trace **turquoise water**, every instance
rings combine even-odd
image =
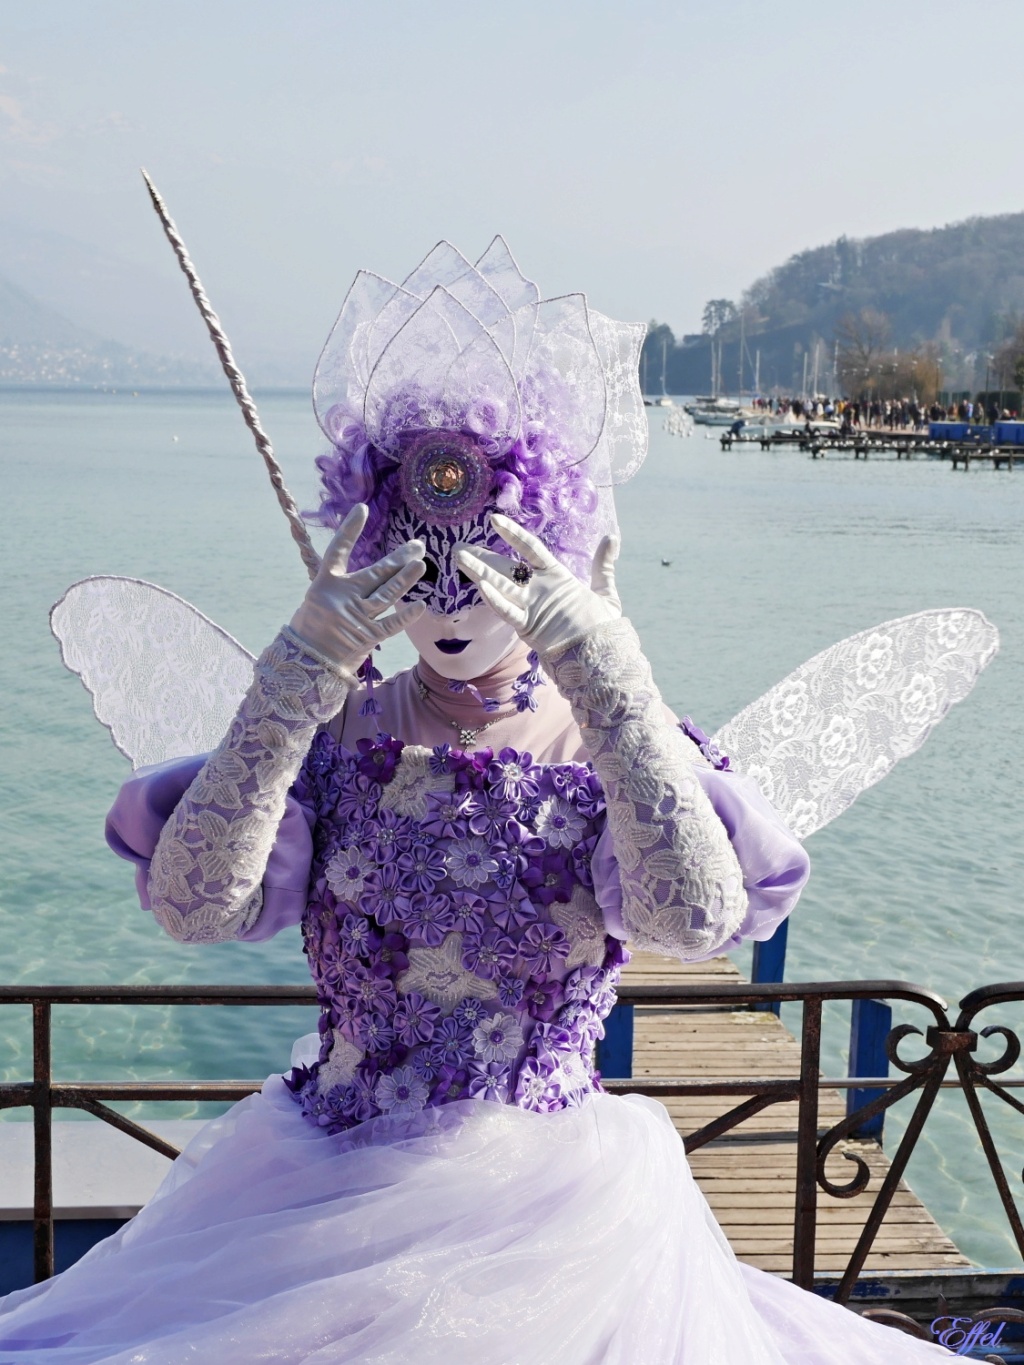
[[[1019,916],[1024,857],[1017,779],[1024,766],[1024,728],[1018,718],[1024,627],[1021,587],[1024,478],[1001,471],[957,472],[938,462],[811,460],[797,452],[720,451],[717,440],[669,438],[655,414],[650,458],[638,478],[620,491],[622,595],[670,705],[713,729],[810,655],[847,634],[919,608],[962,604],[981,608],[1002,630],[1003,650],[966,703],[954,710],[925,748],[809,842],[814,875],[791,923],[788,978],[900,977],[933,987],[953,1003],[978,984],[1022,978]],[[219,396],[53,396],[0,394],[0,460],[4,489],[0,570],[4,587],[0,793],[0,980],[31,982],[287,982],[307,979],[297,930],[262,945],[184,948],[163,937],[134,901],[130,869],[106,851],[102,819],[128,769],[94,719],[79,681],[62,670],[46,611],[70,582],[92,573],[117,572],[154,580],[190,600],[256,652],[290,615],[304,588],[305,573],[234,406]],[[261,1075],[286,1065],[290,1039],[313,1025],[310,1011],[64,1010],[55,1031],[59,1076]],[[944,1094],[911,1171],[912,1182],[966,1253],[987,1266],[1017,1263],[958,1096]],[[270,396],[260,405],[294,492],[303,506],[315,501],[312,462],[321,441],[304,397]],[[30,1062],[26,1011],[9,1009],[0,1020],[0,1077],[24,1077]],[[1016,1192],[1024,1147],[1022,1126],[1000,1117],[998,1128]],[[829,1067],[843,1067],[843,1024],[836,1017],[828,1031]],[[993,1012],[992,1022],[1024,1023],[1020,1010]],[[407,645],[395,645],[392,667],[411,660]]]

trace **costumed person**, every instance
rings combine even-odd
[[[750,778],[738,774],[699,730],[668,712],[614,590],[616,532],[611,484],[640,466],[647,440],[636,366],[644,329],[604,319],[579,295],[543,301],[498,238],[474,267],[443,243],[400,286],[359,274],[319,363],[313,399],[331,448],[322,458],[321,522],[338,529],[303,603],[264,653],[227,733],[213,753],[141,768],[123,787],[107,823],[111,846],[135,864],[143,906],[179,942],[261,941],[298,922],[321,1004],[320,1033],[291,1070],[204,1127],[141,1213],[63,1274],[0,1305],[2,1362],[328,1362],[607,1365],[825,1365],[926,1361],[946,1354],[738,1262],[691,1175],[679,1136],[661,1103],[603,1093],[592,1059],[630,944],[693,962],[772,932],[793,907],[809,871],[806,854]],[[420,652],[417,666],[383,682],[366,656],[402,628]]]

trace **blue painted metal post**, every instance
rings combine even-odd
[[[880,1077],[889,1076],[889,1061],[885,1048],[885,1041],[892,1028],[892,1008],[880,1000],[861,999],[852,1001],[849,1064],[849,1076]],[[856,1138],[874,1138],[881,1143],[884,1124],[884,1112],[869,1119],[850,1133]],[[849,1089],[847,1093],[847,1116],[882,1093],[877,1089]]]
[[[753,946],[752,983],[783,983],[789,922],[787,918],[780,923],[771,939],[761,942],[755,942]],[[753,1008],[780,1014],[780,1002],[758,1003]]]
[[[618,1003],[604,1022],[605,1036],[597,1041],[596,1058],[597,1069],[604,1078],[628,1078],[632,1076],[634,1021],[634,1005]]]

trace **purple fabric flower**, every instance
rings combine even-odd
[[[453,1018],[464,1028],[470,1031],[488,1017],[490,1011],[480,1000],[473,997],[467,997],[453,1010]]]
[[[465,837],[468,828],[466,820],[467,808],[472,798],[466,793],[452,793],[428,793],[427,799],[428,807],[426,817],[419,823],[422,831],[438,839],[461,839]]]
[[[357,740],[356,748],[359,754],[357,765],[360,772],[366,777],[383,784],[391,781],[400,755],[404,747],[403,742],[383,733],[378,734],[375,742],[365,738]]]
[[[376,796],[379,790],[378,785],[358,772],[347,777],[340,783],[335,805],[335,811],[339,820],[343,822],[361,822],[371,815],[376,803]]]
[[[537,910],[522,893],[508,897],[496,898],[488,902],[492,917],[501,928],[507,931],[519,929],[537,919]]]
[[[385,1015],[377,1013],[363,1014],[355,1023],[354,1029],[357,1042],[369,1053],[387,1052],[394,1040],[395,1034]]]
[[[444,1065],[433,1056],[429,1048],[420,1048],[412,1054],[412,1065],[417,1074],[421,1076],[426,1082],[432,1082],[437,1079]]]
[[[589,820],[593,820],[603,812],[606,804],[603,790],[600,780],[592,770],[586,770],[573,794],[573,801],[580,813]]]
[[[507,974],[500,974],[496,983],[499,1002],[507,1009],[513,1009],[518,1007],[522,1001],[525,990],[525,982],[520,978]]]
[[[429,1050],[430,1055],[439,1067],[464,1065],[471,1054],[469,1034],[454,1018],[444,1018],[435,1027],[433,1038]]]
[[[455,916],[455,929],[470,934],[482,934],[488,910],[487,904],[482,897],[471,892],[459,891],[453,894],[451,898],[452,909]]]
[[[402,884],[408,891],[430,893],[446,876],[445,854],[441,850],[426,842],[416,842],[409,851],[399,855],[398,866],[401,871]]]
[[[371,912],[381,925],[403,920],[409,909],[409,897],[403,886],[399,870],[396,864],[390,863],[373,871],[368,877],[363,900],[364,907]]]
[[[360,912],[347,914],[341,924],[341,940],[347,950],[354,955],[369,955],[380,945],[381,937],[368,917]]]
[[[346,972],[342,984],[345,995],[353,999],[361,1011],[377,1012],[389,1015],[397,1003],[397,996],[394,985],[385,977],[357,963]]]
[[[431,756],[428,760],[429,771],[435,776],[447,775],[453,771],[453,766],[451,758],[452,748],[447,742],[433,747]]]
[[[491,1101],[504,1102],[507,1098],[511,1075],[511,1070],[507,1064],[496,1062],[485,1063],[473,1062],[469,1070],[469,1096]]]
[[[512,748],[503,748],[495,759],[488,767],[487,778],[494,791],[501,797],[511,799],[518,802],[536,796],[538,791],[536,779],[533,772],[533,757],[529,752],[520,753]]]
[[[288,1074],[282,1077],[287,1088],[294,1094],[298,1095],[306,1086],[315,1085],[315,1078],[307,1066],[303,1065],[292,1069]]]
[[[372,955],[370,959],[371,972],[376,976],[393,979],[408,967],[409,961],[406,951],[407,942],[403,934],[391,932],[384,936],[378,949]]]
[[[542,983],[530,983],[522,1000],[529,1013],[534,1019],[546,1022],[551,1020],[562,1003],[564,996],[561,984],[554,981]]]
[[[564,982],[563,987],[565,998],[571,1001],[587,1001],[596,993],[604,980],[604,973],[602,969],[592,966],[582,966],[571,972]]]
[[[444,1065],[439,1070],[436,1082],[431,1093],[431,1104],[439,1104],[454,1101],[463,1098],[466,1094],[468,1074],[466,1068],[453,1065]]]
[[[403,919],[403,928],[411,939],[431,947],[438,947],[449,932],[455,929],[457,917],[450,898],[444,894],[427,895],[420,893],[412,896]]]
[[[591,861],[597,842],[597,836],[592,836],[575,845],[571,853],[572,867],[573,873],[580,884],[589,889],[593,888],[593,878],[591,866]]]
[[[390,809],[378,810],[375,817],[365,822],[361,845],[362,850],[381,866],[392,863],[402,853],[411,848],[413,841],[412,824],[408,817],[400,816]]]
[[[493,884],[502,892],[510,892],[514,886],[518,872],[518,860],[513,854],[496,852],[497,869],[492,877]]]
[[[525,932],[519,948],[520,956],[530,967],[534,975],[550,975],[569,954],[570,945],[563,930],[552,924],[545,922],[539,922],[529,926]]]
[[[349,1117],[359,1122],[363,1122],[379,1113],[375,1100],[375,1089],[377,1078],[376,1070],[362,1074],[357,1073],[343,1094],[342,1105],[343,1112]]]
[[[564,850],[546,852],[543,856],[530,858],[528,866],[521,874],[520,880],[529,891],[531,899],[548,906],[556,901],[567,902],[571,899],[574,883],[569,857]]]
[[[515,818],[518,808],[516,802],[497,793],[484,793],[475,804],[468,821],[468,828],[474,834],[492,842],[502,839],[508,821]]]
[[[702,729],[695,724],[689,716],[684,716],[679,722],[679,728],[687,735],[713,767],[719,770],[728,770],[730,766],[730,760],[719,748]]]
[[[516,1104],[520,1107],[537,1112],[551,1112],[564,1107],[559,1085],[551,1080],[554,1067],[538,1058],[529,1057],[525,1060],[519,1070],[515,1094]]]
[[[487,979],[493,979],[515,960],[516,946],[512,940],[495,929],[486,929],[482,934],[466,933],[463,942],[462,963],[467,970]]]
[[[397,1035],[403,1044],[410,1047],[431,1041],[436,1027],[442,1016],[440,1008],[417,993],[410,993],[399,1001],[392,1020]]]

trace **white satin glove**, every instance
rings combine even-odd
[[[591,571],[591,588],[587,587],[534,536],[507,517],[496,513],[489,518],[492,528],[518,553],[533,572],[526,582],[516,582],[514,575],[518,562],[478,546],[459,548],[456,556],[460,568],[476,583],[485,602],[540,655],[553,656],[589,635],[595,628],[622,616],[614,579],[614,562],[619,552],[619,537],[605,536],[596,550]]]
[[[365,525],[369,512],[366,504],[357,504],[347,515],[324,554],[320,569],[289,625],[292,631],[322,656],[343,670],[354,671],[377,645],[400,632],[424,613],[424,603],[405,604],[386,617],[382,614],[404,596],[424,573],[424,544],[418,540],[409,541],[370,566],[351,573],[347,571],[350,554]]]

